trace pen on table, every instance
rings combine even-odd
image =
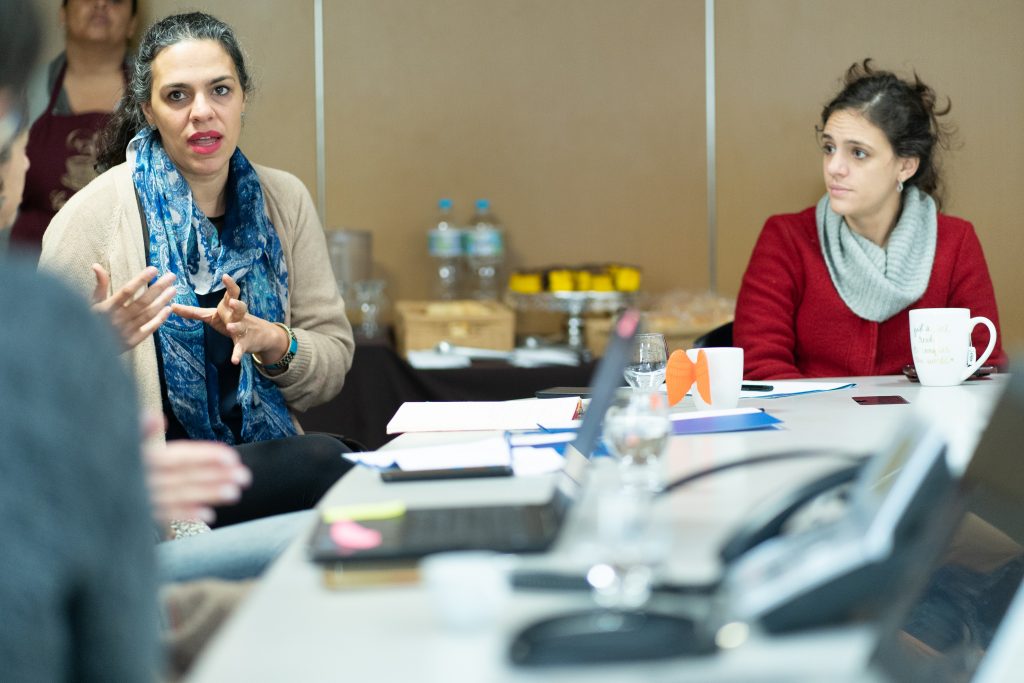
[[[741,389],[745,391],[766,392],[774,391],[774,387],[772,385],[762,384],[747,384],[745,383],[741,385]]]

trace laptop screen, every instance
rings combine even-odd
[[[564,472],[574,484],[581,484],[586,470],[587,461],[595,451],[601,435],[604,416],[614,399],[617,389],[623,385],[623,374],[640,321],[640,314],[636,309],[628,308],[619,317],[614,326],[603,356],[596,369],[591,381],[591,398],[576,436],[565,452],[565,465]]]
[[[1024,578],[1024,469],[1020,465],[1020,449],[1024,439],[1024,428],[1019,417],[1024,414],[1024,373],[1012,376],[960,484],[960,505],[952,531],[932,547],[935,559],[909,599],[894,611],[893,621],[885,627],[873,661],[891,680],[971,681]]]
[[[591,383],[591,398],[582,423],[573,444],[574,448],[586,457],[592,455],[601,434],[603,416],[611,405],[617,389],[623,385],[623,373],[631,352],[632,343],[640,324],[640,313],[635,309],[629,308],[622,313],[616,322],[603,356],[594,373]]]

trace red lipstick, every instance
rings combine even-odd
[[[212,154],[219,150],[221,146],[222,134],[214,130],[196,132],[190,136],[187,141],[190,149],[195,153],[205,155]]]

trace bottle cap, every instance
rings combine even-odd
[[[481,198],[476,200],[476,208],[478,212],[485,212],[489,210],[490,204],[488,199]]]
[[[453,205],[452,200],[448,198],[441,198],[438,203],[439,209],[444,210],[450,210]]]

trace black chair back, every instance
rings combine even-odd
[[[713,329],[699,337],[694,342],[692,348],[723,347],[728,347],[733,346],[733,322],[731,321]]]

